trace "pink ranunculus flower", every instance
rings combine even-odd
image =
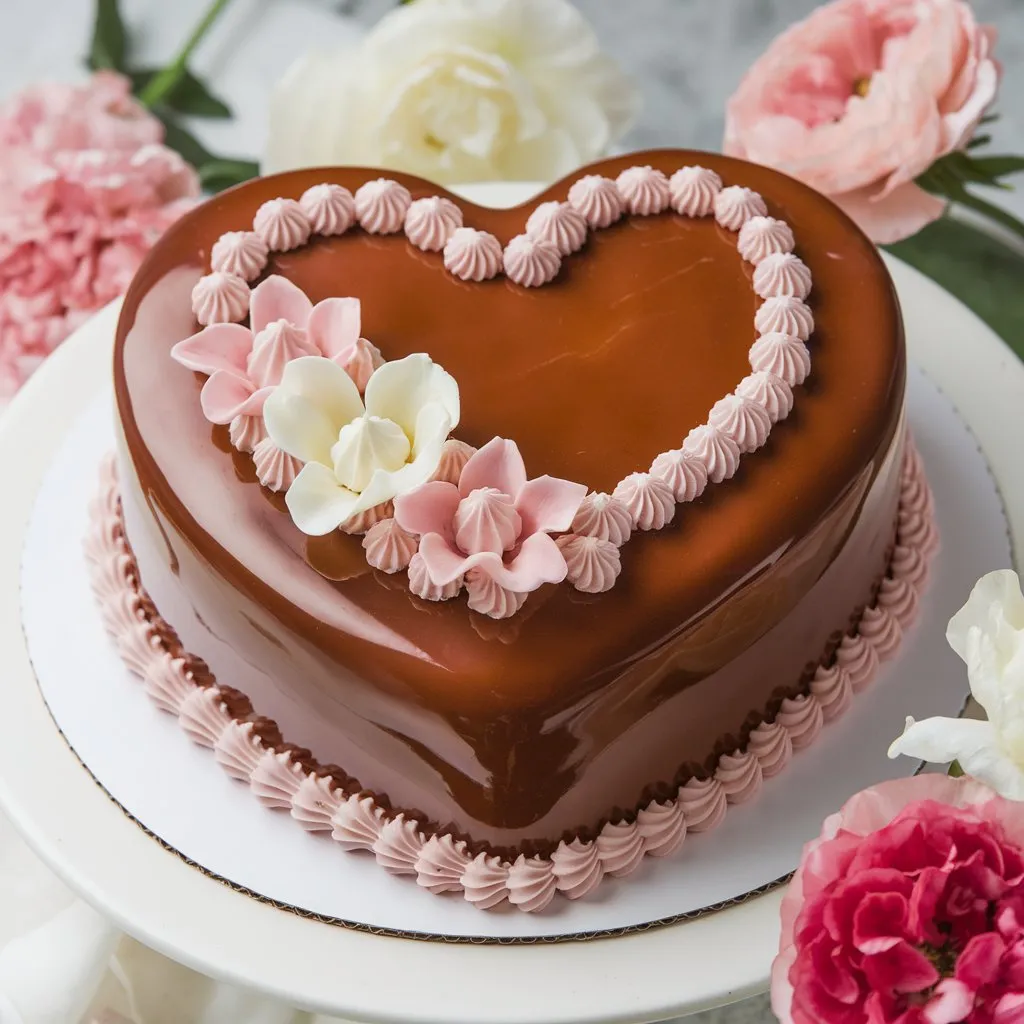
[[[546,475],[528,480],[524,462],[515,442],[495,437],[471,456],[462,470],[458,485],[442,481],[433,481],[395,499],[395,518],[403,529],[420,536],[419,554],[432,584],[442,588],[466,575],[473,607],[473,581],[488,581],[505,592],[521,597],[547,583],[560,583],[568,573],[564,556],[549,534],[567,531],[587,491],[586,486]],[[503,608],[515,610],[517,603],[503,603]],[[481,597],[480,611],[489,605]]]
[[[1001,68],[992,56],[996,30],[978,23],[965,0],[834,0],[779,36],[748,72],[727,106],[724,152],[780,169],[824,193],[846,210],[875,242],[886,243],[908,237],[942,214],[945,203],[914,183],[940,157],[965,147],[997,92]]]
[[[131,98],[128,79],[102,71],[81,85],[45,84],[30,88],[0,106],[0,408],[53,348],[92,313],[124,291],[147,250],[199,193],[198,176],[178,155],[160,144],[164,129],[152,115]]]
[[[1020,1024],[1024,1019],[1024,805],[1005,799],[977,781],[926,774],[881,784],[859,793],[824,823],[821,836],[808,844],[782,904],[782,938],[771,981],[772,1009],[784,1024]]]
[[[287,362],[305,356],[322,356],[340,364],[354,377],[353,356],[363,354],[380,366],[380,353],[360,336],[361,308],[357,298],[328,298],[314,305],[299,287],[280,275],[270,275],[252,291],[250,302],[250,328],[237,323],[218,323],[206,327],[172,347],[172,357],[187,368],[209,375],[200,395],[203,414],[211,423],[228,424],[237,416],[262,416],[265,401],[280,382]]]

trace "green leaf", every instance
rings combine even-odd
[[[950,765],[947,772],[948,776],[955,778],[963,777],[965,773],[957,760],[954,760]]]
[[[192,166],[198,168],[212,161],[214,158],[192,134],[183,128],[172,113],[163,108],[158,108],[153,112],[163,123],[165,130],[164,143],[170,148],[176,151]]]
[[[991,135],[978,135],[969,141],[966,148],[970,151],[987,145],[991,142]]]
[[[160,102],[177,113],[197,117],[222,119],[231,117],[232,113],[227,104],[212,93],[206,85],[186,69],[180,79],[171,91],[162,98]],[[160,69],[147,68],[137,70],[130,73],[133,94],[139,95],[149,82],[159,73]]]
[[[988,175],[992,179],[1000,178],[1009,175],[1024,172],[1024,158],[1010,155],[970,157],[970,160],[975,168]]]
[[[991,113],[982,117],[979,123],[985,125],[993,123],[999,120],[1001,115],[997,113]]]
[[[121,71],[125,70],[127,52],[127,35],[118,4],[118,0],[96,0],[92,41],[86,63],[91,70],[110,69]]]
[[[200,182],[205,191],[218,192],[258,176],[260,167],[256,162],[243,159],[229,158],[213,158],[198,168]]]

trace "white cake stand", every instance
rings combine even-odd
[[[736,1000],[765,989],[778,938],[779,891],[686,923],[610,939],[549,945],[460,945],[396,939],[331,926],[273,908],[201,874],[151,840],[92,781],[61,738],[43,702],[28,662],[19,619],[18,571],[23,539],[37,488],[62,437],[109,378],[111,342],[118,309],[115,303],[92,319],[40,370],[0,422],[0,460],[6,485],[0,518],[0,647],[4,660],[0,698],[0,721],[5,723],[0,751],[0,802],[39,855],[74,889],[143,943],[207,974],[264,991],[290,1004],[361,1020],[413,1024],[502,1024],[663,1020]],[[893,260],[891,267],[904,307],[912,356],[953,400],[983,447],[1002,492],[1015,542],[1024,535],[1024,472],[1010,426],[1024,406],[1024,369],[1013,354],[972,314],[923,276]]]

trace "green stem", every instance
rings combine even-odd
[[[1007,210],[989,202],[966,189],[961,189],[953,201],[971,209],[998,223],[1024,240],[1024,223]]]
[[[173,62],[158,73],[141,92],[138,98],[143,105],[149,108],[153,107],[174,90],[187,70],[187,63],[196,47],[206,33],[231,0],[214,0],[196,26]]]

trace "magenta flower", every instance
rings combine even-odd
[[[300,288],[282,276],[272,275],[252,290],[250,305],[250,327],[232,323],[213,324],[175,345],[171,356],[187,368],[210,375],[201,392],[202,412],[211,423],[228,424],[237,416],[261,416],[267,398],[280,382],[286,363],[302,356],[323,356],[343,366],[354,376],[350,365],[358,353],[380,365],[380,353],[360,337],[360,300],[353,298],[328,298],[314,305]]]
[[[547,583],[559,583],[567,576],[565,558],[549,534],[567,531],[587,491],[586,486],[545,475],[528,481],[522,457],[515,442],[495,437],[469,459],[462,471],[458,485],[440,481],[428,483],[395,499],[395,517],[402,528],[421,537],[419,553],[432,583],[441,588],[474,570],[504,590],[523,595]]]

